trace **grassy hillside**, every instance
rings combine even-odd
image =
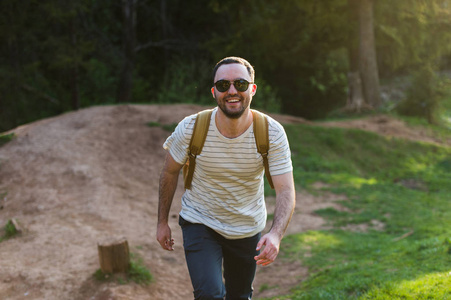
[[[324,182],[324,190],[347,196],[347,200],[340,203],[344,208],[340,211],[330,208],[315,212],[328,220],[334,229],[319,231],[311,231],[285,237],[281,252],[284,256],[294,260],[301,260],[302,264],[309,267],[310,277],[293,290],[292,294],[280,299],[451,299],[451,148],[387,138],[372,133],[355,130],[315,127],[300,125],[287,125],[286,129],[292,150],[295,178],[298,187],[309,189],[312,193],[321,192],[312,188],[314,182]],[[366,230],[349,230],[365,223]]]

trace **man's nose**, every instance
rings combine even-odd
[[[233,83],[232,82],[228,90],[229,95],[230,94],[237,94],[238,92]]]

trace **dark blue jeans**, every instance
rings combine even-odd
[[[179,224],[182,228],[184,245],[186,259],[194,291],[194,299],[225,299],[230,300],[247,299],[251,299],[253,290],[252,285],[255,276],[256,268],[256,262],[253,258],[260,252],[255,249],[261,235],[260,233],[252,237],[248,238],[232,240],[225,238],[205,225],[191,223],[180,217]]]

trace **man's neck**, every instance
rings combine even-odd
[[[249,127],[252,123],[253,118],[251,110],[248,108],[243,114],[243,115],[236,119],[229,118],[218,108],[215,119],[216,125],[220,133],[224,136],[228,138],[235,138],[239,136],[245,132]]]

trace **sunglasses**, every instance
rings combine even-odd
[[[219,92],[227,92],[230,87],[232,83],[237,91],[241,92],[245,92],[248,89],[249,85],[253,82],[249,82],[243,79],[238,79],[233,81],[224,80],[220,80],[214,83],[214,84],[216,88]]]

